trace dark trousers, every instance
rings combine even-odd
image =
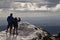
[[[13,24],[12,23],[8,23],[7,28],[7,32],[10,27],[10,30],[9,30],[11,34]]]
[[[18,31],[18,25],[14,25],[14,28],[13,33],[16,33],[17,35]]]

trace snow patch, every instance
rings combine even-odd
[[[31,24],[27,22],[22,22],[23,23],[20,23],[19,28],[18,32],[19,31],[17,36],[15,36],[7,34],[6,33],[5,31],[0,32],[0,40],[32,40],[33,38],[37,38],[41,37],[41,39],[45,36],[49,35],[48,34],[45,30],[44,32],[42,28],[35,27],[37,26]]]

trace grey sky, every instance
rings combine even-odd
[[[47,4],[47,7],[55,7],[58,3],[59,5],[60,0],[45,0],[50,3]]]
[[[37,6],[41,5],[40,6],[48,5],[46,6],[49,7],[49,8],[52,7],[55,7],[58,3],[59,5],[60,0],[14,0],[18,2],[20,1],[21,2],[31,1],[29,2],[36,2],[40,5]]]
[[[10,8],[10,7],[12,3],[12,1],[10,0],[0,0],[0,8]]]
[[[47,17],[50,17],[50,16],[59,16],[60,17],[60,12],[58,13],[58,11],[60,11],[60,4],[59,4],[60,0],[26,0],[27,2],[25,2],[25,0],[0,0],[0,17],[6,17],[7,15],[10,15],[8,13],[11,13],[11,10],[13,13],[16,13],[16,15],[13,16],[21,16],[21,17],[44,17],[47,16]],[[22,9],[23,10],[24,9],[25,12],[23,13],[20,12],[20,9]],[[31,13],[30,10],[36,10],[37,12],[35,13],[35,11]],[[28,7],[22,7],[25,6],[24,3],[26,4],[27,3],[27,5]],[[15,7],[16,10],[13,9],[13,8],[10,8],[10,7]],[[33,5],[32,3],[36,3]],[[43,13],[40,12],[41,10]],[[2,14],[6,13],[5,15]],[[32,2],[32,3],[29,3],[29,2]],[[26,13],[26,11],[28,12]],[[50,12],[52,12],[51,14]],[[19,13],[18,15],[17,13]],[[28,13],[30,13],[29,15]],[[7,10],[10,9],[10,10]],[[38,10],[39,10],[39,13]],[[47,14],[44,14],[47,13]],[[22,9],[22,8],[24,8]],[[19,9],[17,10],[17,9]],[[55,12],[53,13],[53,12]],[[52,14],[54,14],[52,15]],[[23,2],[24,2],[24,3]],[[12,10],[13,10],[13,11]],[[28,11],[27,10],[28,10]],[[49,12],[50,11],[50,12]],[[56,13],[57,12],[57,13]],[[28,14],[28,15],[27,15]],[[26,16],[27,15],[27,16]]]
[[[48,8],[55,7],[59,4],[60,0],[0,0],[0,8],[9,8],[11,6],[12,2],[12,1],[17,2],[27,2],[25,1],[29,2],[33,2],[31,3],[36,2],[37,2],[37,5],[35,6],[41,7],[42,6],[46,6]]]

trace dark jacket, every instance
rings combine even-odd
[[[18,26],[18,22],[20,22],[22,20],[19,18],[20,19],[14,18],[14,26]]]
[[[8,16],[7,19],[8,23],[12,23],[13,21],[13,17],[12,16]]]

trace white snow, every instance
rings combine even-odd
[[[16,35],[12,36],[14,35],[9,35],[9,32],[7,35],[5,31],[0,32],[0,40],[31,40],[33,38],[37,37],[36,33],[38,33],[42,35],[42,37],[46,36],[47,34],[47,32],[46,32],[41,29],[40,29],[34,25],[31,24],[26,22],[22,22],[24,23],[21,23],[19,27],[19,31],[17,37]],[[38,30],[35,29],[36,27],[37,29]]]

